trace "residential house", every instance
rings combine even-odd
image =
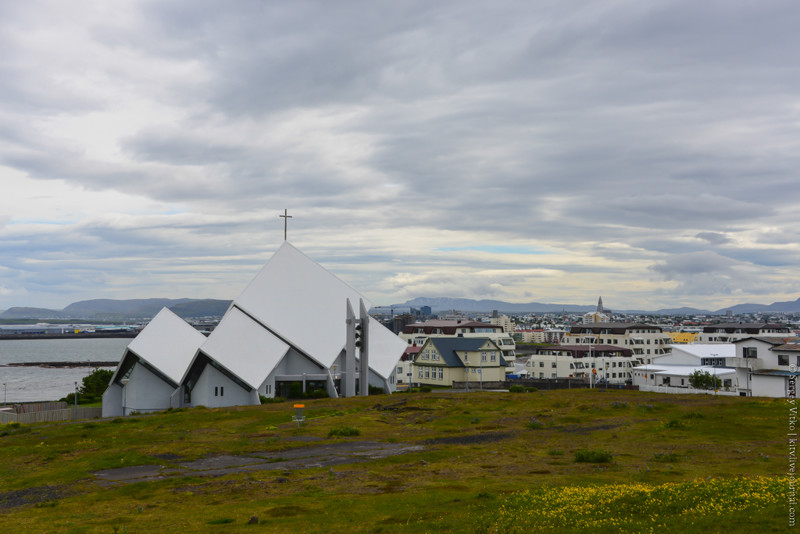
[[[491,338],[500,349],[506,362],[514,362],[516,345],[513,335],[504,331],[502,326],[477,321],[463,320],[444,320],[440,319],[408,324],[399,335],[409,345],[423,346],[428,339],[433,337],[440,338],[454,337],[459,338]]]
[[[422,385],[443,386],[452,386],[454,382],[468,382],[478,387],[484,382],[497,382],[504,381],[506,376],[506,362],[499,347],[492,339],[475,337],[430,337],[425,342],[415,356],[413,362],[414,382]]]

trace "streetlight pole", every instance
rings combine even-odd
[[[468,394],[469,390],[469,378],[468,353],[465,352],[464,358],[465,362],[466,387],[466,391]]]
[[[479,371],[480,389],[482,392],[482,366],[483,356],[481,356],[481,359],[479,364],[480,366]]]

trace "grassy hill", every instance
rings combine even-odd
[[[291,422],[292,402],[242,408],[177,410],[151,415],[57,425],[0,425],[0,532],[558,532],[677,531],[782,532],[788,530],[787,431],[790,418],[786,401],[693,395],[663,395],[630,391],[564,390],[528,393],[428,393],[305,401],[307,421],[301,428]]]

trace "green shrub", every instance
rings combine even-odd
[[[522,393],[526,392],[525,387],[521,385],[516,384],[509,387],[509,392],[514,393]]]
[[[653,455],[652,460],[656,462],[663,463],[674,463],[680,461],[680,455],[674,452],[658,452]]]
[[[555,449],[552,449],[548,450],[548,455],[553,456],[563,456],[564,452],[563,450],[553,448]]]
[[[526,426],[530,429],[540,429],[544,427],[545,425],[544,423],[535,418],[530,418],[530,419]]]
[[[539,391],[537,387],[526,387],[525,390],[527,392],[537,392]]]
[[[675,430],[684,429],[688,428],[689,426],[686,422],[679,419],[672,419],[664,423],[660,426],[665,429]]]
[[[429,386],[423,386],[419,388],[419,391],[423,393],[430,393],[432,390],[433,389]]]
[[[276,396],[271,398],[263,396],[260,396],[261,404],[268,404],[285,402],[287,399],[284,397],[280,397]]]
[[[342,425],[332,428],[328,433],[328,437],[344,437],[359,436],[361,433],[359,429],[352,427]]]
[[[575,452],[574,455],[575,462],[584,463],[610,463],[613,458],[611,452],[604,450],[595,450],[583,449]]]

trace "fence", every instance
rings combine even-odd
[[[712,395],[735,396],[739,396],[738,392],[734,390],[728,391],[721,389],[717,391],[711,390],[698,389],[687,387],[664,386],[646,385],[639,385],[639,390],[641,391],[676,394],[705,394]]]
[[[102,408],[98,407],[71,407],[67,408],[31,410],[30,408],[17,412],[17,408],[22,407],[28,407],[32,405],[16,405],[13,410],[0,411],[0,423],[4,424],[13,422],[26,423],[53,422],[72,420],[89,419],[98,418],[102,416]],[[41,403],[48,404],[66,405],[66,403]]]

